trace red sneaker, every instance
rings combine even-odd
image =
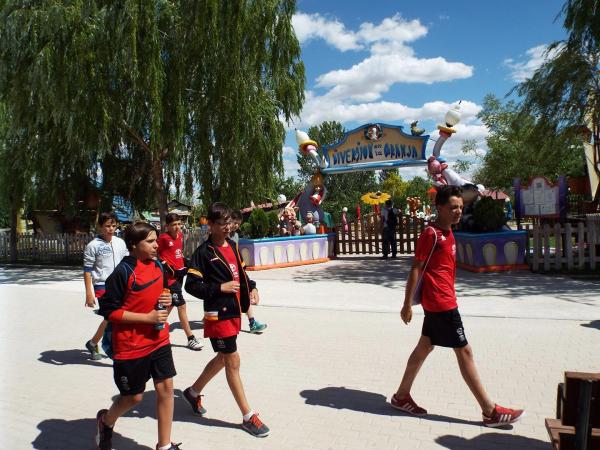
[[[483,424],[488,427],[499,427],[508,425],[516,422],[520,420],[524,415],[524,410],[517,410],[503,407],[496,404],[491,416],[487,416],[484,414],[482,414],[483,420]]]
[[[403,399],[398,399],[395,393],[391,399],[390,403],[392,407],[401,411],[417,416],[423,416],[427,414],[427,410],[417,405],[409,394],[404,397]]]

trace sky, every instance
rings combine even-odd
[[[306,74],[304,107],[299,117],[288,124],[283,153],[286,177],[297,175],[295,128],[305,130],[324,121],[340,121],[348,131],[371,121],[402,126],[408,134],[411,121],[419,120],[419,127],[425,128],[433,140],[437,138],[436,125],[442,123],[446,111],[461,101],[462,121],[454,127],[458,132],[443,146],[442,155],[450,162],[466,158],[460,154],[464,139],[476,139],[479,154],[483,155],[488,150],[484,142],[489,130],[476,118],[486,94],[493,94],[503,99],[515,85],[529,77],[543,61],[545,46],[566,36],[559,14],[565,0],[505,0],[498,2],[475,0],[438,1],[374,0],[297,0],[297,10],[293,19],[294,28],[301,45]],[[424,173],[423,168],[400,168],[400,174],[405,180]],[[427,150],[428,157],[435,142],[430,141]]]

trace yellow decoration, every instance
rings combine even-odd
[[[361,200],[366,204],[375,205],[383,203],[391,198],[390,194],[378,191],[376,192],[372,192],[365,194],[361,196]]]

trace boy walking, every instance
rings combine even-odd
[[[187,347],[192,350],[198,351],[203,348],[203,343],[195,337],[191,329],[186,309],[186,303],[184,299],[182,291],[183,279],[187,272],[186,263],[183,254],[183,233],[181,232],[182,224],[180,217],[175,213],[168,213],[166,217],[165,233],[161,234],[158,240],[158,257],[165,267],[168,285],[171,292],[172,300],[172,306],[176,307],[180,322],[182,328],[187,337]]]
[[[425,313],[421,337],[409,358],[400,386],[391,399],[391,406],[402,411],[418,416],[426,415],[427,411],[415,403],[410,394],[411,387],[423,363],[435,346],[450,347],[455,352],[462,377],[480,405],[484,425],[490,427],[504,426],[518,421],[524,416],[524,411],[501,407],[493,402],[485,391],[476,368],[471,347],[468,343],[458,309],[454,287],[456,267],[456,247],[451,225],[459,223],[462,213],[463,203],[461,189],[455,186],[444,186],[438,190],[435,201],[438,214],[436,223],[426,229],[420,236],[417,244],[414,261],[407,282],[404,304],[401,311],[402,319],[406,325],[412,320],[412,301],[420,275],[422,280],[421,302]]]
[[[99,450],[112,450],[112,440],[113,428],[118,418],[124,415],[142,400],[146,383],[152,376],[157,398],[158,442],[156,450],[177,450],[181,444],[172,444],[170,438],[174,405],[173,378],[176,374],[169,339],[168,308],[171,304],[171,296],[169,292],[162,293],[165,285],[162,266],[156,260],[158,245],[156,231],[150,224],[139,222],[128,226],[123,237],[132,256],[125,257],[106,281],[106,292],[99,300],[101,313],[111,324],[114,381],[120,393],[109,408],[98,411],[96,442]],[[160,302],[162,309],[156,307]]]
[[[255,319],[252,303],[246,313],[249,323],[249,327],[250,333],[255,334],[260,334],[267,328],[267,324],[262,323]],[[239,240],[239,236],[237,231],[240,227],[243,220],[242,214],[238,211],[233,211],[231,217],[231,228],[229,238],[237,244],[238,244]]]
[[[97,227],[98,236],[86,245],[84,252],[84,280],[86,295],[85,307],[93,308],[96,304],[96,299],[102,296],[105,291],[105,281],[122,259],[129,254],[124,241],[115,235],[117,224],[114,212],[104,212],[99,215]],[[108,323],[104,319],[92,338],[86,342],[85,346],[90,353],[93,360],[98,360],[102,358],[98,344]]]
[[[211,231],[210,237],[194,252],[185,285],[186,291],[196,297],[204,300],[204,336],[209,338],[213,349],[217,354],[206,366],[195,382],[183,392],[184,397],[196,414],[202,415],[206,413],[201,401],[203,390],[210,380],[224,368],[228,384],[243,417],[242,428],[256,437],[266,437],[269,433],[269,429],[258,417],[258,413],[251,409],[246,398],[239,371],[240,359],[236,342],[241,326],[241,313],[247,311],[250,305],[259,302],[255,283],[248,278],[238,251],[237,244],[229,238],[232,210],[224,203],[213,203],[208,210],[208,221]]]

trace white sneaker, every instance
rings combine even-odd
[[[196,338],[192,338],[194,339],[188,340],[188,342],[187,347],[192,350],[197,351],[201,350],[203,348],[204,344],[203,344],[201,339],[199,340]]]

